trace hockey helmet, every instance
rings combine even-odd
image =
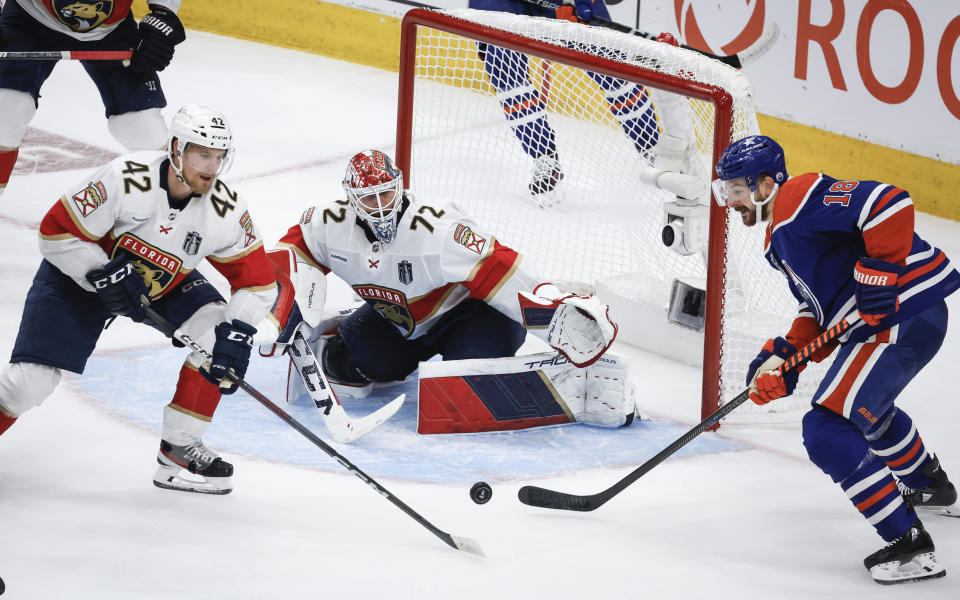
[[[377,239],[383,243],[391,243],[396,236],[403,193],[403,180],[402,173],[389,156],[380,150],[366,150],[355,155],[350,159],[343,181],[343,187],[357,216],[369,226]]]
[[[728,201],[728,192],[723,182],[743,177],[752,195],[756,191],[759,177],[764,173],[772,177],[777,186],[785,182],[788,176],[782,147],[770,137],[758,135],[744,138],[731,143],[722,153],[716,167],[718,177],[713,186],[716,200],[722,206],[726,206]]]
[[[212,165],[196,165],[189,163],[192,167],[211,175],[221,176],[228,171],[233,161],[234,153],[232,129],[221,112],[208,107],[196,105],[184,105],[174,116],[169,129],[168,155],[177,174],[182,178],[183,156],[190,144],[218,150],[226,150],[225,154]],[[174,151],[174,140],[179,141]],[[173,161],[175,151],[177,161]]]

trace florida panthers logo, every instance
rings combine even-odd
[[[180,271],[182,263],[179,258],[146,243],[131,234],[127,233],[121,236],[114,247],[111,258],[115,257],[121,252],[125,252],[129,257],[137,273],[141,275],[152,299],[159,297],[170,289]]]
[[[370,304],[372,308],[397,327],[406,338],[413,333],[416,323],[409,309],[405,295],[401,292],[380,286],[368,285],[358,285],[353,287],[358,296]]]
[[[60,22],[77,32],[81,33],[90,31],[98,27],[108,20],[114,11],[115,0],[51,0],[50,5],[52,11]]]

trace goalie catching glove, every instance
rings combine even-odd
[[[617,335],[618,327],[609,317],[609,307],[593,295],[581,296],[563,292],[553,284],[545,283],[537,286],[532,293],[520,291],[518,295],[524,326],[562,354],[578,367],[586,367],[597,361],[612,344]]]

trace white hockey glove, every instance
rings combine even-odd
[[[318,326],[322,318],[327,288],[326,277],[321,271],[306,263],[297,263],[294,253],[286,249],[270,251],[268,256],[276,267],[279,290],[277,301],[257,328],[256,343],[260,344],[260,355],[271,356],[282,351],[291,342],[296,331],[300,329],[305,330],[304,337],[311,338],[310,329]]]
[[[586,367],[597,361],[610,346],[616,337],[619,328],[609,317],[609,307],[593,295],[581,296],[563,292],[552,283],[545,283],[537,286],[532,293],[521,291],[518,295],[525,327],[560,352],[578,367]]]

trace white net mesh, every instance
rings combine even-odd
[[[715,111],[713,104],[593,73],[566,64],[560,55],[546,59],[485,44],[438,29],[419,27],[413,66],[415,75],[409,181],[419,198],[452,201],[502,242],[524,254],[548,280],[608,281],[622,293],[667,307],[671,283],[677,278],[706,280],[707,262],[703,253],[682,257],[661,243],[662,204],[676,197],[647,183],[642,173],[658,155],[658,139],[679,138],[686,146],[683,171],[699,178],[705,190],[712,176]],[[446,15],[549,43],[562,54],[571,49],[722,88],[734,99],[730,140],[758,133],[750,83],[739,71],[694,52],[618,32],[562,21],[464,9],[445,11]],[[797,305],[783,279],[763,261],[763,228],[748,228],[729,220],[726,266],[722,355],[711,359],[721,362],[721,396],[726,401],[742,391],[747,366],[767,338],[786,333]],[[798,402],[780,402],[770,405],[773,410],[793,411]],[[531,193],[544,180],[553,191]]]

